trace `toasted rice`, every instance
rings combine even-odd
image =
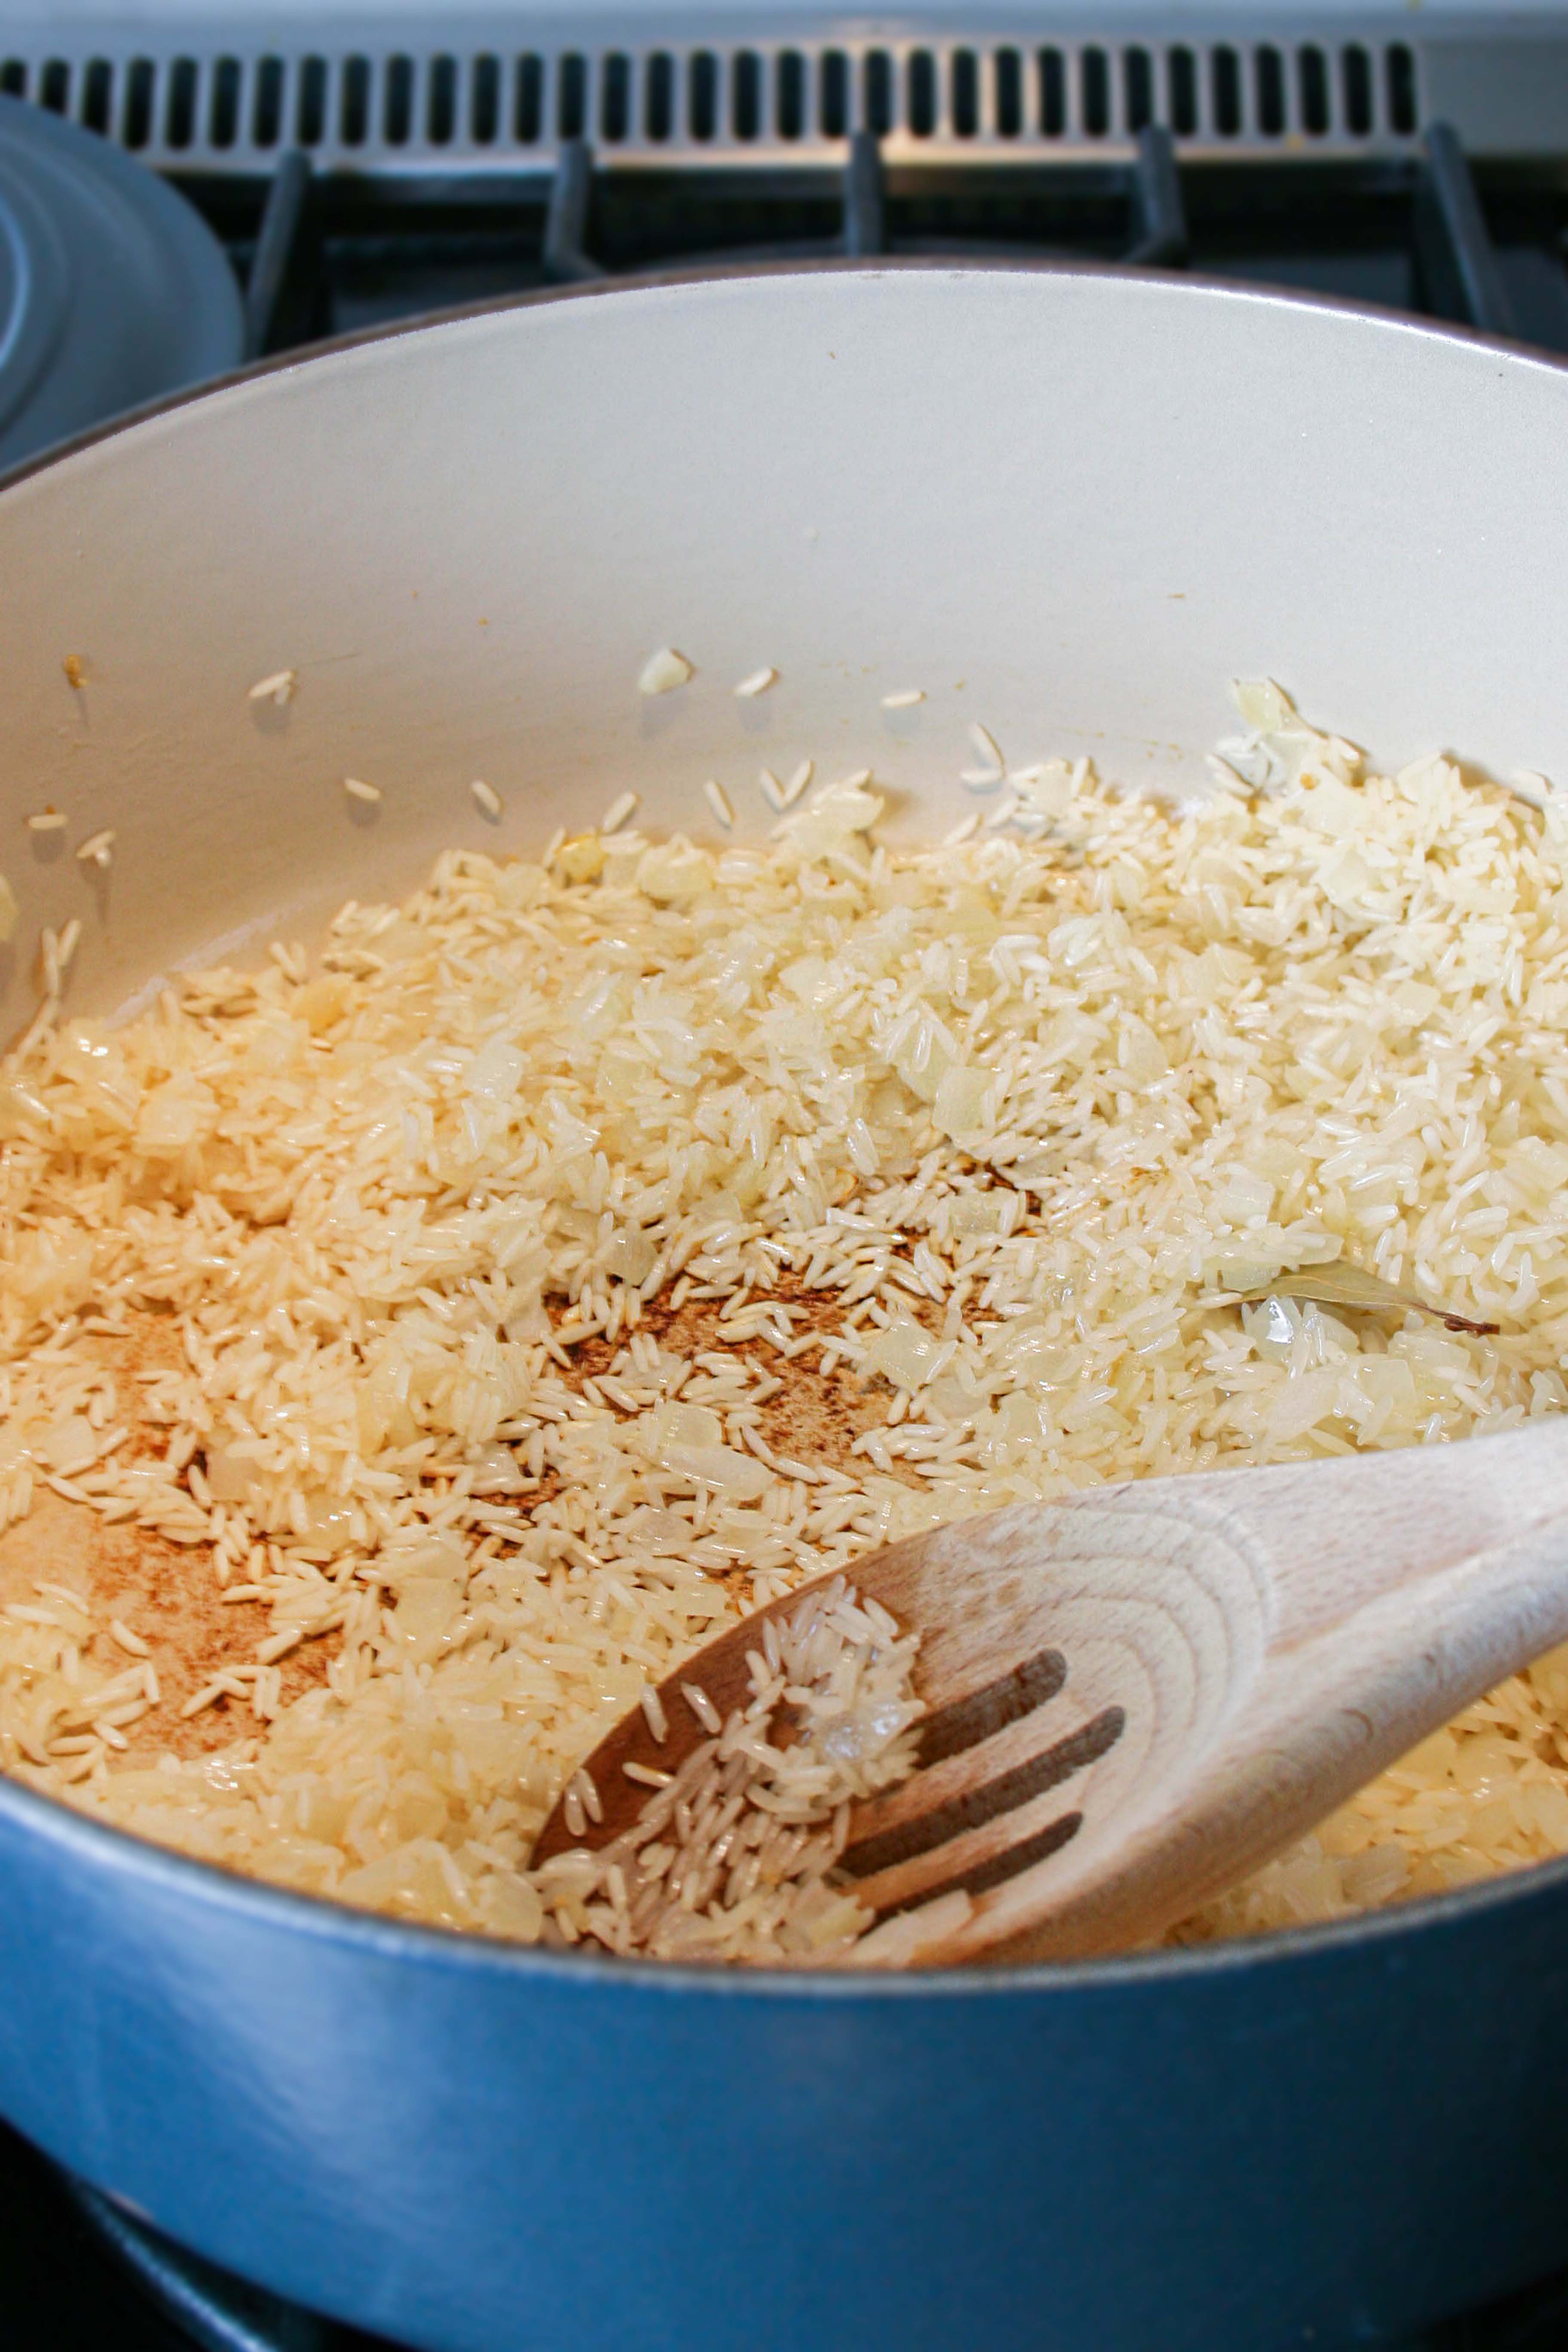
[[[47,1573],[0,1575],[0,1765],[107,1820],[245,1871],[378,1909],[533,1941],[593,1934],[592,1902],[529,1871],[532,1838],[608,1725],[743,1609],[922,1527],[1103,1480],[1459,1438],[1563,1410],[1568,1314],[1568,815],[1549,786],[1520,799],[1433,756],[1384,776],[1255,686],[1210,802],[1181,810],[1104,790],[1080,761],[1010,771],[1005,820],[932,849],[878,845],[879,797],[863,775],[799,803],[765,849],[603,831],[553,843],[544,864],[453,851],[405,906],[346,908],[315,963],[285,946],[258,971],[192,974],[126,1027],[57,1020],[53,997],[1,1081],[0,1515],[19,1542],[47,1510],[89,1533]],[[1193,1937],[1336,1915],[1568,1851],[1568,1652],[1517,1675],[1182,1935]],[[1236,1295],[1330,1249],[1502,1329],[1491,1339]],[[198,1594],[230,1636],[189,1666],[159,1647],[161,1617]],[[157,1559],[143,1615],[93,1582],[94,1545]]]

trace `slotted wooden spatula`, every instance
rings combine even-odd
[[[1458,1444],[1121,1485],[944,1527],[857,1561],[851,1580],[921,1636],[915,1681],[927,1709],[917,1770],[901,1785],[855,1809],[842,1866],[880,1919],[915,1910],[961,1888],[973,1899],[968,1918],[914,1948],[917,1964],[1093,1954],[1146,1940],[1288,1845],[1412,1746],[1500,1679],[1568,1637],[1568,1417]],[[658,1743],[639,1707],[587,1759],[605,1816],[574,1837],[556,1806],[535,1849],[538,1862],[584,1843],[596,1848],[632,1826],[649,1791],[625,1766],[668,1773],[707,1736],[679,1685],[697,1685],[725,1717],[743,1701],[762,1617],[796,1609],[800,1591],[734,1626],[687,1662],[663,1688],[668,1731]]]

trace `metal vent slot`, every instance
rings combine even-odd
[[[1108,58],[1103,49],[1090,47],[1083,51],[1080,59],[1080,123],[1082,131],[1089,137],[1103,138],[1111,129],[1110,86]]]
[[[1175,47],[1166,53],[1167,121],[1173,134],[1179,138],[1191,137],[1199,127],[1197,60],[1193,50],[1185,47]]]
[[[1020,137],[1025,126],[1023,83],[1023,61],[1017,49],[1006,48],[996,51],[994,60],[994,79],[995,110],[994,127],[998,135],[1011,139]]]
[[[181,155],[190,149],[195,139],[200,74],[199,63],[190,57],[179,57],[174,60],[169,75],[163,125],[163,143],[173,152]]]
[[[757,140],[763,129],[763,62],[754,51],[742,50],[733,58],[731,80],[731,129],[735,139],[748,142]]]
[[[954,53],[951,62],[951,125],[955,135],[966,139],[974,138],[980,128],[980,81],[978,58],[972,49],[962,49]]]
[[[608,143],[618,144],[627,138],[631,123],[632,65],[628,56],[616,51],[603,59],[598,115],[600,138]]]
[[[1059,139],[1066,132],[1068,125],[1066,59],[1057,47],[1039,51],[1038,61],[1041,84],[1039,120],[1041,131],[1047,139]]]
[[[543,60],[531,53],[518,58],[515,74],[514,135],[520,144],[531,145],[540,141],[543,121],[544,77]]]
[[[708,41],[689,48],[510,49],[501,41],[377,51],[318,36],[312,50],[288,53],[275,42],[248,55],[232,40],[204,54],[190,38],[161,54],[144,27],[138,52],[110,53],[100,32],[75,57],[58,28],[35,55],[25,54],[13,29],[12,53],[0,59],[0,90],[70,117],[161,165],[222,173],[265,172],[283,146],[310,151],[316,170],[481,172],[514,151],[547,170],[561,142],[593,140],[604,162],[734,163],[832,149],[859,130],[883,141],[888,161],[950,151],[977,163],[1040,150],[1087,160],[1162,126],[1191,152],[1403,150],[1426,126],[1424,54],[1407,40],[1289,43],[1223,33],[1173,41],[1058,38],[1031,47],[1006,37]]]
[[[892,60],[886,50],[874,50],[866,57],[863,67],[863,125],[879,136],[885,136],[894,129],[896,119]]]
[[[569,52],[558,61],[555,114],[555,133],[559,140],[577,139],[584,135],[589,120],[589,74],[587,59],[578,52]]]
[[[212,75],[208,117],[208,140],[214,149],[222,152],[233,147],[238,132],[243,69],[239,59],[226,56],[216,60]]]
[[[427,73],[425,111],[426,136],[432,146],[446,147],[451,144],[458,129],[458,66],[456,58],[449,54],[443,53],[430,60]]]
[[[841,50],[825,51],[820,60],[818,121],[821,135],[827,139],[836,140],[845,137],[852,127],[850,116],[848,58]]]
[[[345,58],[341,66],[338,110],[339,136],[342,144],[351,151],[363,147],[370,134],[373,101],[373,72],[370,59],[357,55]]]
[[[1141,47],[1131,47],[1124,53],[1122,64],[1123,103],[1126,129],[1134,134],[1154,121],[1154,112],[1152,62],[1148,51]]]
[[[399,149],[407,146],[413,123],[414,107],[414,61],[405,54],[397,54],[387,59],[384,82],[382,135],[387,145]],[[316,141],[307,138],[301,130],[301,143],[314,144]]]
[[[277,147],[281,136],[285,72],[282,59],[268,55],[258,61],[254,82],[251,121],[251,141],[258,149],[265,151]]]
[[[1223,43],[1215,47],[1211,55],[1211,98],[1213,128],[1224,138],[1234,138],[1242,131],[1242,84],[1239,56],[1234,47]]]
[[[775,81],[775,127],[778,137],[787,141],[798,141],[805,135],[806,125],[806,74],[805,60],[799,51],[792,49],[781,53],[776,60]]]
[[[127,94],[121,136],[129,151],[137,152],[144,150],[152,139],[157,81],[156,68],[152,60],[140,57],[132,59],[127,79]]]
[[[102,58],[95,58],[88,61],[84,77],[81,118],[86,127],[104,135],[109,133],[111,126],[114,89],[114,70],[111,62]]]
[[[1326,135],[1331,127],[1327,65],[1322,49],[1310,45],[1299,52],[1297,63],[1302,127],[1309,135],[1318,138]]]
[[[482,53],[472,59],[470,87],[470,135],[476,146],[488,147],[494,144],[500,135],[500,117],[501,70],[500,58],[492,53]]]
[[[905,75],[906,129],[913,137],[924,140],[932,136],[937,127],[939,107],[936,61],[929,48],[920,48],[911,53],[907,62]]]
[[[1392,128],[1397,132],[1407,134],[1415,132],[1418,121],[1414,54],[1405,45],[1391,45],[1385,54],[1388,114]]]
[[[647,62],[643,114],[644,134],[648,141],[661,145],[672,139],[675,131],[676,94],[675,60],[667,52],[657,52]],[[801,121],[804,125],[804,98]]]

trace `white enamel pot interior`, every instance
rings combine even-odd
[[[1275,676],[1307,712],[1394,761],[1444,746],[1501,775],[1524,765],[1568,779],[1568,372],[1396,319],[1121,273],[799,271],[535,301],[346,347],[254,374],[65,455],[0,490],[0,862],[21,905],[0,1011],[12,1032],[31,1014],[40,926],[84,925],[66,1010],[122,1009],[180,962],[259,955],[272,934],[311,939],[335,903],[398,890],[452,844],[527,853],[635,790],[642,825],[711,833],[703,780],[722,782],[748,834],[766,829],[757,770],[873,768],[910,838],[952,824],[976,720],[1016,760],[1089,752],[1104,775],[1164,787],[1200,778],[1231,677]],[[0,2107],[70,2162],[205,2252],[322,2307],[422,2345],[761,2347],[801,2343],[1205,2345],[1414,2320],[1539,2267],[1566,2184],[1481,2212],[1468,2185],[1568,2083],[1568,2047],[1530,1994],[1561,1871],[1370,1926],[1228,1953],[932,1983],[735,1984],[468,1945],[227,1880],[0,1790]],[[1456,2002],[1445,2068],[1405,2067],[1400,2001],[1417,1988],[1429,2013]],[[720,2178],[734,2191],[724,2231],[684,2245],[679,2200]],[[656,700],[637,691],[646,656],[669,644],[697,666],[689,687]],[[663,2138],[628,2125],[679,2078],[699,2088]],[[1400,2217],[1417,2192],[1435,2230],[1413,2270]],[[287,708],[247,698],[254,682],[291,667],[300,686]],[[106,872],[72,853],[103,827],[116,835]],[[753,701],[731,688],[764,664],[780,680]],[[830,2230],[811,2200],[826,2170],[838,2185]],[[505,802],[493,824],[469,795],[478,776]],[[64,833],[25,827],[49,803],[68,814]],[[1215,2200],[1257,2222],[1212,2231]],[[374,807],[344,795],[345,774],[380,787]],[[921,2118],[956,2118],[938,2149]]]
[[[366,343],[258,374],[94,444],[18,482],[0,499],[0,862],[23,906],[0,1020],[26,1016],[38,926],[84,920],[71,1006],[108,1009],[183,959],[253,950],[273,927],[307,934],[333,903],[407,885],[442,845],[536,849],[557,823],[581,826],[626,787],[641,794],[638,824],[713,833],[701,782],[719,777],[750,832],[770,821],[754,777],[811,754],[824,777],[872,762],[910,835],[947,826],[963,807],[967,721],[986,724],[1012,760],[1089,752],[1103,773],[1162,786],[1200,775],[1233,676],[1277,676],[1308,713],[1394,760],[1443,745],[1501,772],[1521,764],[1568,775],[1568,702],[1561,692],[1568,377],[1555,366],[1394,320],[1127,275],[882,271],[788,274],[535,303]],[[668,644],[697,664],[689,688],[654,700],[636,690],[646,655]],[[287,667],[300,679],[289,707],[247,701],[251,684]],[[78,865],[72,845],[103,825],[117,834],[110,872]],[[51,802],[69,814],[66,834],[26,835],[21,820]],[[503,795],[505,821],[491,825],[468,795],[476,776]],[[781,682],[749,702],[732,686],[765,663]],[[886,714],[880,697],[916,685],[925,704]],[[345,773],[377,784],[379,806],[347,799]]]

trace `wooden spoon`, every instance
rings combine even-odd
[[[1492,1438],[1359,1456],[1126,1484],[950,1525],[868,1556],[849,1570],[852,1582],[922,1635],[915,1680],[927,1709],[917,1770],[900,1786],[855,1809],[842,1866],[881,1919],[963,1889],[972,1906],[959,1926],[948,1902],[911,1956],[921,1964],[1092,1954],[1144,1941],[1261,1864],[1495,1683],[1568,1636],[1568,1416]],[[662,1686],[668,1731],[657,1742],[640,1707],[623,1719],[588,1759],[605,1817],[574,1837],[556,1806],[536,1846],[536,1861],[584,1843],[598,1847],[633,1825],[649,1792],[624,1766],[671,1772],[706,1735],[679,1686],[697,1685],[725,1717],[747,1697],[747,1657],[763,1616],[793,1612],[805,1587],[708,1643]]]

